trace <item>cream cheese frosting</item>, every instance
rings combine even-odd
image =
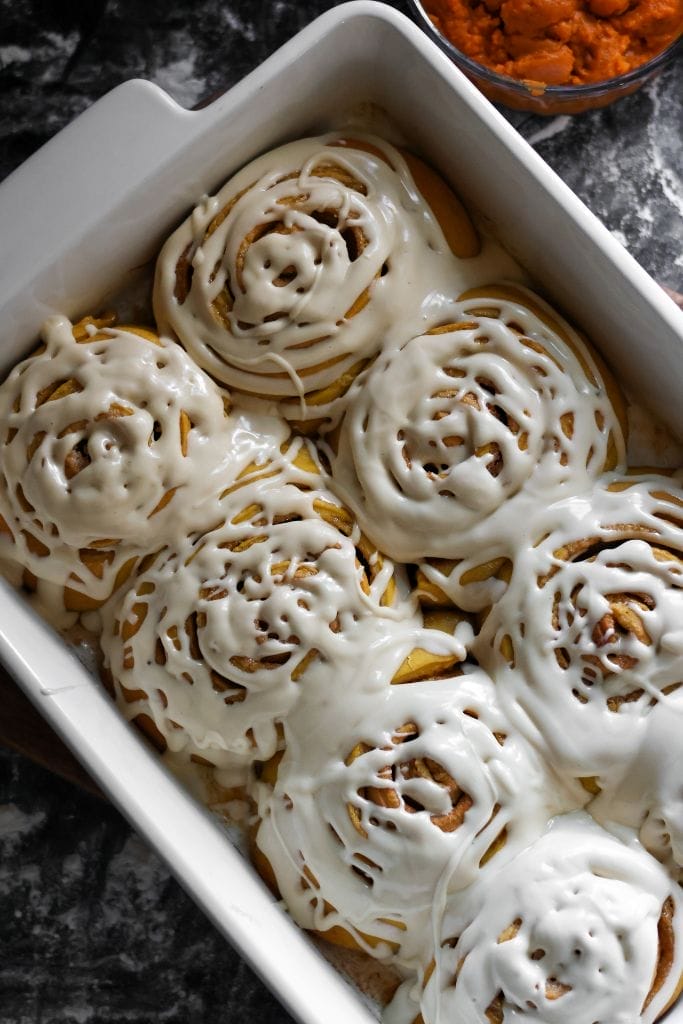
[[[676,993],[683,968],[682,911],[680,891],[664,869],[633,841],[627,844],[605,832],[584,814],[555,819],[550,829],[477,892],[476,914],[455,905],[448,940],[439,952],[419,1001],[423,1024],[499,1024],[570,1021],[574,1024],[630,1024],[656,1021]],[[388,1020],[408,1020],[410,1002],[404,990]]]
[[[495,688],[482,669],[462,664],[443,678],[393,685],[392,679],[412,647],[440,651],[453,640],[443,634],[422,630],[379,641],[364,654],[362,674],[352,661],[334,680],[315,681],[285,723],[285,749],[274,786],[260,783],[255,790],[261,823],[255,843],[268,860],[289,909],[298,922],[323,934],[342,929],[364,950],[411,967],[429,950],[449,892],[464,889],[499,861],[507,859],[542,832],[551,814],[576,805],[521,737],[511,733],[496,701]]]
[[[676,698],[652,708],[642,740],[634,752],[630,769],[617,786],[605,787],[589,805],[591,814],[607,828],[626,826],[636,829],[642,845],[666,867],[679,884],[683,884],[683,751],[680,746],[683,727],[683,699]]]
[[[367,532],[380,531],[384,549],[403,561],[419,561],[427,556],[466,559],[474,549],[481,560],[511,553],[520,543],[519,531],[534,508],[552,499],[586,490],[611,461],[624,461],[623,435],[598,369],[580,338],[555,313],[556,329],[538,313],[549,312],[533,294],[517,287],[507,293],[485,288],[451,307],[452,322],[441,325],[399,347],[385,349],[366,376],[353,389],[343,425],[334,472]],[[446,590],[467,570],[463,565],[449,583],[439,576],[439,584]],[[463,593],[457,588],[451,599],[463,603]]]
[[[72,325],[65,317],[52,317],[44,327],[44,348],[16,366],[0,390],[0,436],[2,440],[2,471],[0,475],[0,510],[4,556],[21,564],[37,576],[101,600],[109,596],[121,566],[182,530],[181,524],[198,516],[197,508],[246,461],[255,458],[255,437],[240,427],[238,419],[229,416],[220,391],[178,345],[139,328],[101,327],[94,323],[82,327],[77,341]]]
[[[480,282],[483,274],[515,272],[514,264],[490,241],[481,254],[461,261],[452,256],[440,225],[416,187],[403,154],[377,137],[361,135],[349,141],[338,133],[290,143],[258,158],[229,180],[215,197],[206,198],[165,244],[158,261],[154,297],[155,315],[162,330],[175,332],[196,361],[218,379],[242,392],[280,401],[280,409],[289,419],[308,419],[328,411],[357,373],[379,352],[385,333],[399,328],[405,340],[461,285]]]
[[[356,132],[295,141],[255,160],[199,205],[163,246],[156,267],[154,310],[161,333],[89,318],[74,327],[62,316],[47,321],[43,347],[15,368],[0,389],[0,552],[18,581],[65,626],[64,608],[100,634],[108,681],[123,714],[143,728],[177,771],[194,772],[253,818],[249,834],[256,863],[303,927],[398,967],[408,978],[387,1014],[387,1024],[629,1024],[654,1022],[675,992],[681,972],[679,890],[683,869],[683,805],[677,740],[683,695],[683,494],[681,476],[625,475],[625,431],[619,391],[597,355],[563,318],[518,282],[525,275],[496,243],[478,233],[444,182],[407,152]],[[416,598],[447,607],[430,616]]]
[[[614,784],[628,767],[643,738],[649,713],[659,702],[668,707],[683,682],[683,493],[676,478],[652,476],[636,477],[606,476],[589,495],[576,496],[550,507],[526,524],[527,539],[518,552],[508,591],[492,610],[475,645],[477,656],[498,679],[500,699],[510,717],[547,755],[564,774],[585,777],[600,776],[600,785]]]
[[[319,660],[328,674],[335,674],[348,638],[364,633],[366,619],[416,622],[417,610],[401,571],[366,543],[353,519],[324,485],[307,443],[298,438],[287,445],[285,454],[247,472],[214,503],[219,524],[207,532],[190,535],[180,547],[163,549],[122,598],[107,607],[101,645],[121,703],[130,719],[142,715],[152,719],[159,745],[220,768],[272,756],[277,748],[277,725],[296,703],[312,664]]]

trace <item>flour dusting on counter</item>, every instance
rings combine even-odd
[[[167,92],[182,106],[189,109],[208,95],[208,90],[205,77],[199,75],[197,70],[198,54],[191,36],[184,31],[179,31],[173,37],[170,58],[155,71],[152,81]]]

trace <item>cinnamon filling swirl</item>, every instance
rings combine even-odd
[[[613,1021],[654,1021],[665,1011],[679,984],[680,955],[677,949],[681,912],[680,901],[665,870],[637,847],[628,847],[580,814],[557,820],[548,833],[510,863],[486,889],[474,920],[471,909],[453,903],[450,925],[459,930],[444,945],[441,969],[427,972],[421,1004],[422,1020],[468,1020],[497,1024],[518,1018],[530,1021],[571,1020],[576,1024],[606,1024]]]

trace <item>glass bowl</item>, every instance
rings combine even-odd
[[[679,37],[666,48],[648,61],[628,73],[599,82],[579,85],[559,86],[528,80],[519,80],[498,73],[470,58],[452,44],[435,26],[420,0],[408,0],[418,23],[465,75],[493,102],[515,109],[548,115],[575,114],[607,105],[620,98],[636,91],[668,65],[683,48],[683,38]]]

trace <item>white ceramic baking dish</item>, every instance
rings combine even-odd
[[[485,215],[499,237],[557,303],[593,337],[622,377],[683,436],[683,315],[561,181],[425,36],[401,15],[379,3],[357,2],[338,7],[318,19],[234,89],[201,111],[187,112],[149,82],[132,81],[111,92],[31,158],[0,187],[0,368],[6,369],[33,344],[45,316],[58,311],[74,316],[102,307],[105,296],[134,276],[135,269],[153,258],[162,241],[202,192],[212,190],[249,158],[287,139],[331,128],[348,106],[370,102],[382,106],[407,139],[450,177],[465,199]],[[213,820],[175,782],[119,716],[102,690],[59,639],[3,584],[0,657],[38,707],[138,830],[155,846],[193,897],[268,983],[295,1017],[307,1024],[368,1024],[373,1014],[287,918]],[[683,1006],[670,1014],[670,1024],[683,1024]]]

